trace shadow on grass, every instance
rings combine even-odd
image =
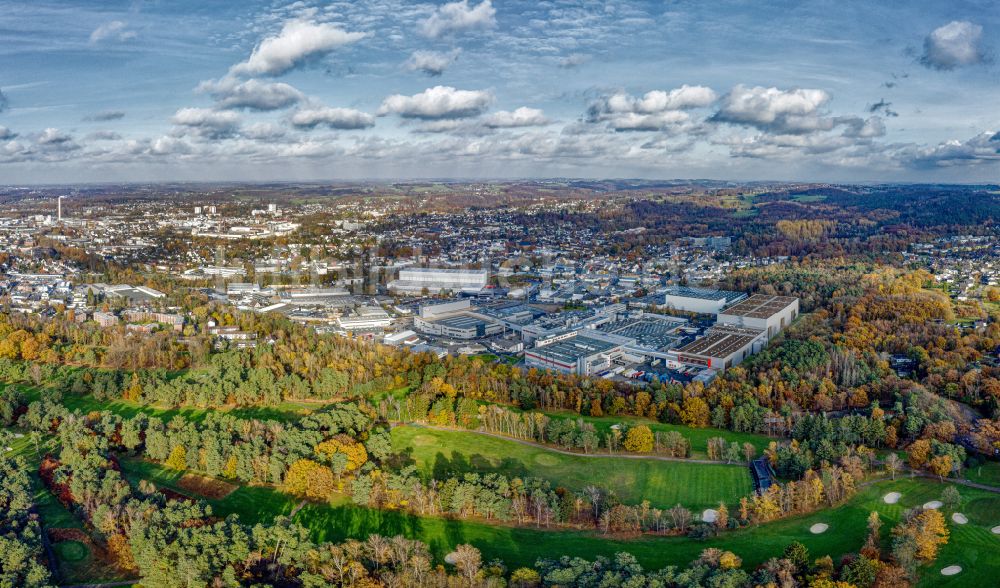
[[[467,473],[502,473],[509,478],[518,477],[526,477],[532,474],[521,460],[509,457],[505,457],[497,463],[495,459],[481,454],[473,454],[467,457],[462,452],[453,452],[450,459],[439,451],[435,457],[432,465],[429,469],[425,466],[423,473],[425,477],[443,480],[453,476],[460,476]]]

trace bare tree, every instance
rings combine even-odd
[[[688,528],[691,522],[692,518],[691,512],[687,509],[679,504],[669,510],[669,513],[674,527],[684,533]]]
[[[894,480],[897,472],[901,470],[903,463],[896,453],[890,453],[886,458],[884,462],[885,468],[888,473],[890,473],[892,479]]]
[[[591,485],[584,487],[583,491],[584,495],[590,500],[594,515],[594,520],[597,521],[600,515],[600,511],[603,494],[602,490],[598,487]]]
[[[455,549],[453,554],[454,564],[461,575],[467,580],[470,585],[474,584],[482,563],[481,555],[478,549],[468,544],[459,544]]]

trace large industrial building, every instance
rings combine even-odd
[[[588,328],[585,333],[594,333],[599,338],[621,344],[630,358],[637,362],[669,359],[671,350],[681,345],[692,336],[684,331],[688,324],[686,319],[664,315],[652,314],[640,312],[618,313],[615,318]]]
[[[337,319],[337,325],[341,331],[349,333],[366,332],[380,332],[392,324],[392,319],[385,310],[379,307],[371,306],[363,306],[356,309],[351,314],[342,316]]]
[[[387,286],[390,291],[409,294],[420,294],[426,292],[431,294],[460,292],[469,293],[478,293],[487,286],[489,276],[487,270],[424,268],[407,268],[400,270],[399,279],[391,281]]]
[[[766,340],[770,340],[793,321],[798,316],[799,308],[799,299],[794,297],[757,294],[730,307],[719,313],[717,317],[717,323],[761,330],[766,333]]]
[[[424,334],[463,340],[469,340],[494,335],[500,333],[504,330],[503,324],[488,317],[474,312],[469,299],[464,299],[444,303],[427,305],[420,307],[418,316],[414,317],[414,328]]]
[[[682,364],[705,367],[721,371],[736,366],[750,355],[759,351],[766,342],[765,332],[759,329],[743,328],[730,325],[718,324],[708,330],[703,336],[676,350],[677,361]]]
[[[620,359],[624,352],[622,345],[592,336],[586,331],[571,331],[566,334],[537,342],[533,348],[525,351],[525,366],[546,369],[585,376],[590,376],[611,368],[614,361]]]
[[[669,369],[678,371],[691,378],[691,368],[702,371],[693,379],[708,382],[716,374],[739,364],[751,355],[760,351],[768,341],[791,323],[798,314],[798,298],[755,294],[748,299],[744,293],[685,288],[672,290],[687,311],[717,315],[717,323],[703,331],[682,318],[642,312],[625,312],[618,304],[589,312],[572,326],[545,317],[521,328],[525,343],[535,342],[534,347],[525,351],[525,365],[581,375],[591,375],[622,366],[648,364],[655,366],[661,361]]]
[[[718,314],[725,307],[746,299],[747,295],[741,292],[704,288],[698,288],[682,286],[672,286],[663,291],[663,305],[674,310],[705,314]]]

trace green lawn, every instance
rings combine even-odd
[[[593,484],[615,491],[619,498],[626,503],[636,504],[647,498],[654,507],[667,508],[679,503],[696,511],[715,506],[724,501],[732,506],[753,490],[748,468],[743,465],[702,464],[619,457],[594,457],[568,455],[516,442],[464,431],[443,431],[410,426],[400,426],[392,430],[393,449],[409,456],[425,476],[442,478],[452,473],[497,471],[512,477],[535,476],[575,491]]]
[[[715,547],[731,550],[742,558],[748,570],[777,555],[790,543],[798,540],[808,547],[813,557],[829,554],[837,560],[842,554],[858,550],[865,539],[867,514],[876,509],[883,517],[883,546],[889,546],[889,531],[905,510],[939,498],[945,485],[921,478],[880,482],[864,489],[848,503],[829,510],[725,534],[703,542],[680,537],[647,537],[631,540],[612,539],[584,531],[563,531],[512,527],[431,517],[419,517],[395,511],[382,511],[354,506],[343,502],[307,505],[296,516],[296,520],[311,530],[313,540],[339,541],[349,537],[364,538],[375,532],[387,536],[400,534],[427,542],[438,559],[461,543],[471,543],[482,551],[485,559],[502,558],[510,568],[533,565],[537,559],[568,554],[589,558],[628,550],[647,568],[686,564],[697,557],[704,548]],[[935,563],[922,569],[923,586],[958,587],[995,584],[994,579],[1000,576],[1000,558],[995,557],[1000,545],[1000,538],[988,530],[1000,521],[1000,495],[961,487],[963,502],[961,509],[971,521],[962,527],[949,522],[952,538]],[[237,513],[247,523],[267,521],[273,516],[290,512],[296,501],[270,488],[244,488],[219,501],[211,501],[217,514]],[[170,488],[180,474],[146,462],[127,460],[122,464],[132,482],[145,478]],[[941,568],[954,564],[962,565],[965,572],[949,579],[938,574]],[[898,505],[886,505],[881,498],[892,490],[904,494]],[[814,536],[808,529],[818,521],[830,525],[828,532]]]
[[[980,466],[972,468],[967,468],[962,471],[962,475],[967,479],[974,482],[1000,487],[1000,462],[994,462],[990,461],[984,463]]]

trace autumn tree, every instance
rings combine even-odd
[[[680,416],[684,424],[693,427],[708,427],[710,419],[710,410],[707,403],[700,397],[691,396],[684,400]]]
[[[629,429],[626,435],[624,446],[627,451],[638,453],[648,453],[653,451],[653,434],[649,427],[645,425],[639,425]]]
[[[938,550],[940,546],[947,544],[949,537],[949,532],[945,523],[944,515],[937,509],[908,511],[903,521],[893,529],[894,541],[894,554],[898,562],[905,567],[904,562],[908,557],[904,552],[912,548],[912,556],[919,560],[926,562],[934,560],[937,556]]]
[[[931,445],[929,440],[923,439],[919,439],[912,443],[907,450],[908,458],[908,462],[911,467],[919,468],[924,466],[929,460],[931,452]]]
[[[928,464],[928,469],[934,474],[938,476],[943,482],[943,478],[948,476],[952,472],[953,466],[953,461],[951,455],[940,455],[932,458]]]
[[[172,449],[168,458],[163,464],[168,468],[176,470],[187,470],[186,455],[186,448],[182,445],[175,445]]]
[[[339,453],[345,454],[348,459],[344,470],[349,472],[357,469],[367,462],[368,458],[367,452],[363,444],[356,442],[347,435],[339,435],[317,445],[315,449],[316,454],[324,458],[329,461],[332,455]]]
[[[728,509],[725,503],[721,503],[718,507],[717,512],[715,523],[716,529],[723,530],[727,528],[729,523],[729,516]]]
[[[308,459],[299,459],[290,466],[285,476],[284,484],[287,492],[315,500],[326,500],[336,489],[333,472],[328,467]]]

